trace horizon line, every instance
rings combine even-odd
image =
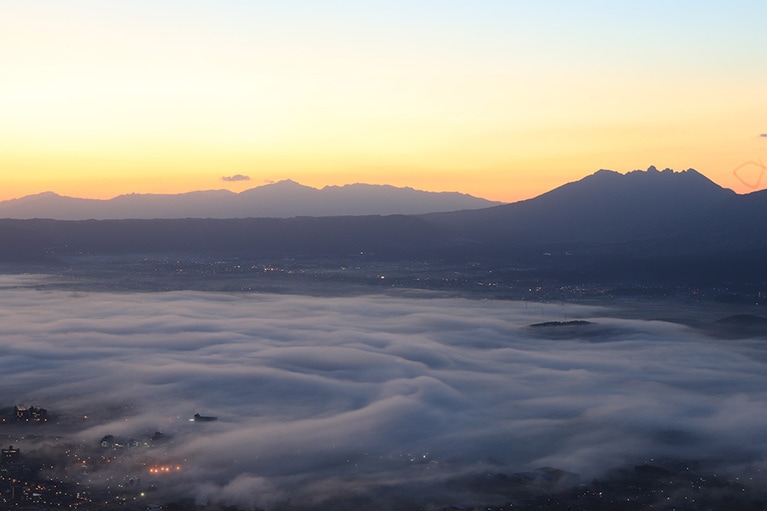
[[[399,186],[386,183],[377,183],[355,182],[339,184],[327,184],[319,187],[303,184],[291,178],[287,178],[274,181],[270,180],[266,181],[262,184],[237,191],[226,188],[216,188],[196,189],[178,192],[131,192],[121,193],[108,198],[99,198],[68,195],[63,195],[53,190],[48,190],[6,199],[0,199],[0,204],[48,194],[63,198],[79,200],[106,202],[122,197],[133,196],[178,196],[197,193],[214,192],[226,192],[237,195],[256,189],[271,186],[282,183],[294,183],[302,187],[320,191],[329,188],[340,188],[358,185],[369,186],[390,187],[403,190],[408,189],[423,193],[446,194],[458,194],[501,204],[512,204],[516,202],[533,199],[558,188],[582,180],[599,172],[606,171],[613,172],[624,176],[634,172],[649,172],[653,170],[659,173],[669,171],[675,174],[680,174],[691,170],[701,175],[721,188],[728,189],[739,195],[747,195],[754,192],[740,193],[723,186],[713,180],[704,173],[691,167],[680,171],[669,168],[659,170],[652,164],[646,169],[635,169],[622,172],[610,169],[601,168],[576,180],[563,183],[541,193],[513,201],[506,201],[496,200],[456,190],[428,190],[411,186]],[[222,177],[221,181],[225,183],[249,183],[251,179],[233,180]]]

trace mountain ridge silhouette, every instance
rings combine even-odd
[[[236,193],[226,190],[204,190],[173,194],[123,194],[110,199],[83,199],[63,196],[51,191],[0,202],[0,218],[26,219],[41,218],[64,220],[91,220],[198,218],[223,218],[321,216],[411,214],[490,207],[501,203],[455,192],[431,192],[387,185],[356,184],[340,186],[328,186],[318,189],[303,185],[291,180],[284,180]]]

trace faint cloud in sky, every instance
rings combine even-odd
[[[733,169],[733,175],[744,185],[753,189],[758,189],[767,170],[760,157],[758,160],[751,160],[743,163]],[[767,138],[767,133],[762,133],[757,137],[762,138]]]
[[[747,161],[737,167],[733,170],[733,175],[744,185],[750,188],[755,189],[759,188],[762,180],[767,169],[760,159],[759,161]]]
[[[246,175],[238,174],[234,174],[236,175],[228,176],[223,176],[222,175],[221,180],[227,182],[231,182],[250,181],[250,177]]]

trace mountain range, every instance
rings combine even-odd
[[[383,185],[355,184],[340,186],[328,186],[318,189],[302,185],[291,180],[286,180],[237,193],[225,190],[198,191],[179,194],[126,194],[107,200],[72,198],[48,192],[0,202],[0,218],[28,219],[41,218],[74,220],[200,218],[225,218],[319,216],[413,214],[491,207],[500,203],[455,192],[429,192]]]
[[[419,214],[322,216],[279,218],[204,219],[200,218],[65,221],[0,219],[0,261],[38,261],[59,262],[83,255],[111,257],[169,254],[211,258],[238,257],[244,260],[300,258],[304,260],[346,260],[363,257],[368,261],[396,262],[401,268],[413,261],[437,261],[461,269],[475,264],[573,283],[602,280],[625,281],[706,283],[719,286],[767,285],[767,190],[741,195],[720,186],[693,169],[677,172],[652,168],[623,174],[605,169],[529,200],[479,209]],[[285,188],[300,186],[286,182]]]

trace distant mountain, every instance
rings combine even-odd
[[[0,219],[0,262],[63,261],[80,255],[113,256],[168,254],[207,257],[239,257],[245,260],[269,257],[331,260],[364,257],[366,261],[431,261],[468,268],[476,264],[512,274],[566,283],[641,282],[664,286],[677,282],[692,282],[729,289],[733,286],[767,287],[767,190],[742,196],[715,184],[693,169],[677,172],[652,168],[625,174],[603,170],[529,200],[481,209],[411,215],[331,216],[337,210],[313,208],[316,215],[285,218],[110,220],[66,221]],[[284,201],[298,201],[300,206],[315,204],[314,197],[321,195],[328,203],[345,201],[350,209],[348,191],[357,200],[373,204],[389,188],[360,185],[315,190],[290,181],[235,194],[213,191],[224,199],[234,196],[247,202],[267,203],[276,209]],[[143,202],[147,212],[156,206],[156,196],[124,196],[113,199],[113,204]],[[208,209],[215,203],[206,192],[167,197],[165,206],[202,197]],[[67,199],[47,194],[18,200],[33,204],[41,200],[67,206]],[[392,189],[401,197],[426,197],[431,195],[406,189]],[[169,211],[153,210],[153,217]]]
[[[737,196],[734,191],[721,187],[693,169],[677,172],[667,169],[659,171],[653,166],[644,171],[638,170],[623,174],[608,170],[601,170],[578,181],[566,184],[532,199],[470,212],[426,215],[428,220],[452,230],[458,235],[479,241],[516,246],[540,245],[575,246],[585,243],[610,243],[658,235],[679,226],[683,220],[698,215],[715,204]]]
[[[564,279],[646,281],[665,283],[681,281],[711,284],[728,282],[735,286],[759,285],[767,276],[767,191],[739,195],[714,183],[693,169],[677,172],[650,167],[647,171],[635,171],[624,174],[602,170],[576,182],[570,183],[530,200],[474,211],[429,214],[421,217],[460,241],[448,254],[454,261],[470,258],[523,267],[536,267]]]
[[[224,218],[320,216],[418,214],[490,207],[501,203],[453,192],[429,192],[383,185],[357,184],[316,189],[286,180],[237,193],[224,190],[199,191],[179,194],[136,194],[122,195],[109,200],[81,199],[61,196],[51,192],[0,202],[0,218],[19,219],[41,218],[67,220],[206,218]]]

